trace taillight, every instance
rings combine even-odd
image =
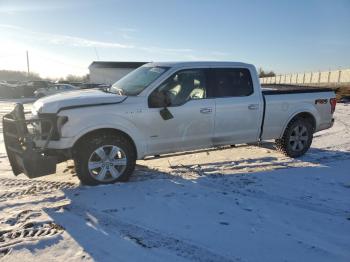
[[[332,98],[330,99],[331,109],[331,114],[333,114],[335,110],[336,106],[336,102],[337,104],[336,99],[337,98]]]

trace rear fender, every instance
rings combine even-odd
[[[281,138],[283,135],[290,121],[298,115],[303,113],[307,113],[311,115],[315,120],[315,127],[317,130],[317,127],[320,121],[320,117],[318,112],[315,108],[310,105],[311,106],[305,106],[291,113],[289,118],[284,122],[282,131],[280,134],[279,138]]]

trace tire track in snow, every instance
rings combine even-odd
[[[32,241],[40,241],[40,240],[54,237],[64,231],[63,227],[50,221],[45,221],[39,222],[34,220],[42,215],[42,211],[25,210],[20,212],[13,217],[8,218],[0,222],[0,258],[10,254],[13,247],[25,243]]]
[[[286,205],[295,207],[311,211],[334,216],[339,216],[346,217],[350,214],[350,210],[348,211],[338,209],[317,203],[313,204],[304,200],[298,200],[294,199],[286,198],[282,196],[269,194],[265,192],[258,190],[259,191],[249,192],[243,192],[244,196],[245,196],[261,200],[267,200],[267,201],[283,205]]]
[[[0,182],[1,186],[10,186],[8,187],[17,186],[25,186],[29,185],[44,186],[50,188],[58,188],[63,189],[76,187],[78,185],[77,184],[69,182],[49,181],[41,180],[21,179],[1,178],[0,177]]]
[[[0,184],[4,187],[21,187],[28,186],[27,188],[19,190],[4,193],[0,195],[0,201],[5,201],[9,199],[30,195],[37,195],[54,192],[58,190],[77,188],[77,184],[66,182],[47,181],[39,180],[12,179],[6,178],[0,178]]]
[[[226,178],[224,177],[221,179],[217,176],[213,177],[208,177],[205,181],[201,181],[198,185],[215,190],[221,190],[224,194],[229,196],[231,194],[235,199],[239,195],[246,197],[255,199],[260,200],[265,200],[268,202],[299,208],[311,211],[334,216],[348,217],[350,214],[350,209],[348,210],[339,209],[329,206],[325,205],[321,202],[315,203],[310,202],[306,199],[301,200],[289,198],[284,197],[280,195],[274,195],[270,193],[251,187],[257,182],[253,180],[245,181],[238,181],[243,179],[238,177]]]
[[[255,172],[253,173],[271,171],[278,169],[305,167],[302,163],[307,162],[317,165],[330,163],[343,160],[350,160],[350,153],[339,151],[335,152],[323,150],[326,149],[331,150],[335,148],[333,146],[322,149],[314,148],[310,149],[310,152],[298,159],[285,158],[276,160],[266,161],[262,161],[259,159],[246,159],[242,162],[236,161],[229,161],[217,164],[209,163],[194,165],[174,165],[169,167],[175,172],[176,176],[180,177],[184,174],[188,174],[188,172],[196,173],[199,176],[210,176],[214,174],[220,174],[224,171],[238,171],[237,174],[250,173]],[[342,145],[350,146],[350,142]]]
[[[0,252],[4,251],[3,250],[20,243],[30,241],[35,241],[54,236],[62,232],[63,232],[63,227],[54,223],[38,224],[31,223],[26,225],[26,227],[21,228],[8,232],[4,233],[0,232]]]
[[[93,216],[98,222],[98,226],[108,225],[108,231],[114,230],[118,232],[122,238],[129,240],[146,249],[156,249],[160,248],[165,249],[183,258],[198,262],[223,262],[242,261],[238,258],[228,258],[204,248],[198,245],[181,240],[153,230],[144,228],[140,226],[122,221],[107,213],[90,208],[85,208],[82,206],[70,205],[65,208],[65,212],[70,212],[74,215],[81,217],[88,221],[93,222],[90,218],[89,215]]]

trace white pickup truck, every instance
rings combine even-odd
[[[331,89],[295,88],[273,89],[262,90],[256,70],[253,65],[234,62],[176,62],[172,63],[149,63],[135,70],[114,84],[109,91],[93,90],[82,90],[57,94],[40,99],[35,102],[30,116],[26,116],[22,104],[17,104],[13,111],[3,118],[4,139],[8,155],[14,174],[24,173],[30,178],[56,173],[56,164],[74,158],[77,173],[82,183],[92,185],[125,181],[129,178],[134,169],[136,160],[155,155],[226,145],[247,143],[275,139],[277,149],[291,157],[300,157],[310,148],[314,133],[331,127],[334,121],[333,116],[336,104],[335,94]]]

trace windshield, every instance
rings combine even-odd
[[[139,94],[148,86],[165,72],[169,68],[165,67],[153,67],[143,66],[133,71],[122,78],[114,84],[112,86],[110,89],[110,92],[122,95],[135,96]]]

